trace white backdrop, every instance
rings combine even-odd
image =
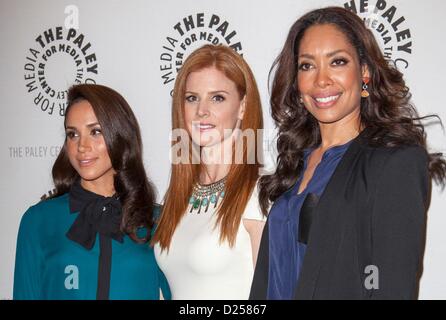
[[[355,0],[351,1],[257,0],[177,0],[149,1],[69,0],[48,0],[34,1],[0,0],[0,125],[0,177],[0,299],[12,298],[13,273],[17,230],[23,212],[31,205],[39,201],[40,196],[52,189],[51,168],[63,140],[63,119],[58,112],[64,101],[63,93],[77,78],[79,82],[94,81],[114,88],[124,96],[132,107],[140,123],[143,135],[145,165],[158,190],[158,201],[162,198],[168,182],[169,166],[170,93],[178,64],[195,48],[205,43],[215,41],[231,45],[243,55],[252,68],[257,80],[262,99],[266,128],[273,129],[269,111],[267,76],[272,63],[282,46],[290,26],[301,15],[309,10],[328,5],[354,6],[359,15],[366,18],[389,58],[397,61],[399,67],[404,72],[415,103],[421,114],[436,113],[446,122],[446,110],[443,105],[445,64],[443,63],[446,46],[444,39],[446,2],[438,0],[421,1],[409,0]],[[441,193],[438,187],[434,187],[428,221],[428,230],[423,274],[420,290],[420,299],[446,299],[446,233],[443,229],[446,225],[446,191]],[[430,147],[436,151],[446,152],[445,134],[438,125],[428,129]],[[265,139],[267,167],[273,167],[274,153],[270,136]],[[64,23],[72,21],[78,11],[79,29],[69,32]],[[54,90],[55,96],[51,97],[52,91],[45,92],[45,83]],[[360,12],[366,4],[368,11]]]

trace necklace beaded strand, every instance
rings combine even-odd
[[[194,184],[192,195],[189,199],[189,203],[191,207],[189,214],[196,210],[197,210],[196,214],[200,214],[203,207],[205,214],[211,204],[215,208],[220,198],[224,198],[225,193],[224,189],[225,187],[226,177],[218,181],[208,185],[202,185],[198,183]]]

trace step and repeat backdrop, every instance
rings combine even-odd
[[[150,176],[158,190],[158,201],[162,199],[167,185],[170,167],[169,147],[171,93],[177,73],[185,59],[193,50],[206,43],[229,45],[246,59],[255,74],[261,94],[266,130],[264,141],[266,169],[273,170],[276,155],[274,147],[274,128],[270,115],[268,84],[268,73],[272,63],[282,47],[289,28],[296,19],[309,10],[330,5],[348,7],[363,18],[378,40],[387,58],[393,60],[405,76],[413,95],[413,101],[422,115],[436,113],[446,122],[446,109],[444,103],[446,65],[444,61],[446,21],[443,14],[446,9],[446,2],[438,0],[421,1],[409,0],[333,0],[329,1],[283,0],[166,0],[160,1],[124,0],[44,0],[38,1],[0,0],[0,131],[0,299],[12,298],[13,275],[17,232],[21,216],[28,207],[39,201],[41,196],[52,189],[51,168],[64,140],[63,119],[66,103],[67,88],[74,83],[96,83],[110,86],[122,94],[131,105],[140,123],[143,135],[145,164]],[[424,271],[420,286],[420,299],[446,299],[446,209],[446,193],[434,185],[428,219]],[[440,125],[432,125],[427,128],[429,145],[433,151],[446,152],[446,136]]]

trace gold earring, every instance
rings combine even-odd
[[[361,97],[365,98],[369,97],[370,94],[369,93],[367,90],[368,88],[368,84],[370,80],[368,77],[364,77],[363,80],[362,90],[361,93]]]

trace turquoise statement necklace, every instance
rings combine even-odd
[[[189,203],[191,206],[190,213],[197,210],[196,214],[201,214],[202,208],[207,213],[209,206],[217,207],[218,200],[224,198],[225,193],[224,189],[225,187],[226,177],[211,184],[206,185],[202,185],[198,183],[194,185],[192,194],[189,199]]]

